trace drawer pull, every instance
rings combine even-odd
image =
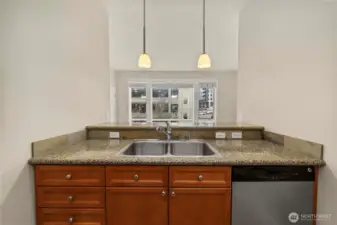
[[[69,223],[73,223],[74,219],[75,218],[71,217],[68,219]]]
[[[166,192],[164,191],[163,190],[161,194],[164,198],[166,196]]]
[[[70,180],[72,177],[73,176],[69,173],[65,175],[65,179],[68,180]]]
[[[174,191],[172,191],[171,194],[172,198],[173,197],[176,195]]]
[[[73,196],[69,196],[68,199],[68,201],[72,201],[73,200]]]
[[[139,175],[138,174],[134,174],[133,176],[133,180],[139,180]]]
[[[199,181],[202,181],[204,177],[202,176],[204,175],[199,175],[198,178]]]

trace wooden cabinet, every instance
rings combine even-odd
[[[170,167],[170,186],[173,187],[231,187],[231,168],[229,167],[218,166],[214,167],[202,166],[176,166],[174,167]]]
[[[123,187],[124,188],[107,188],[107,224],[110,225],[168,225],[168,197],[166,188],[138,187],[127,188]]]
[[[231,201],[230,202],[231,194],[231,190],[224,188],[171,188],[170,191],[170,198],[169,211],[170,225],[230,225]]]
[[[76,225],[105,225],[106,223],[104,209],[58,209],[42,208],[37,209],[37,225],[69,225],[71,224]]]
[[[168,182],[168,167],[164,166],[108,166],[106,170],[107,177],[106,186],[115,186],[119,187],[128,186],[134,186],[138,187],[142,186],[149,187],[160,187],[167,186]]]
[[[70,166],[66,165],[52,166],[36,166],[35,171],[36,201],[36,205],[37,225],[67,225],[71,224],[76,225],[106,225],[105,206],[105,196],[106,192],[105,187],[105,166]]]
[[[37,185],[42,186],[70,186],[68,187],[75,186],[89,186],[93,187],[100,186],[105,186],[105,166],[36,166],[35,171],[36,177],[36,181]]]
[[[44,165],[46,166],[35,166],[36,186],[37,225],[148,225],[230,225],[231,187],[231,168],[222,166],[101,166],[71,166],[65,165],[55,166]]]
[[[85,187],[81,188],[77,187],[37,187],[37,203],[39,207],[46,207],[69,208],[105,208],[105,188],[101,187]]]

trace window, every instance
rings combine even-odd
[[[158,123],[167,121],[176,124],[193,124],[197,122],[208,123],[215,123],[215,108],[216,82],[210,82],[204,83],[192,81],[177,83],[170,83],[167,81],[155,81],[150,82],[129,82],[130,116],[130,123],[135,124],[152,123],[156,122]]]

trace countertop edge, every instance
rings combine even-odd
[[[310,166],[317,166],[322,167],[326,165],[326,162],[323,160],[280,160],[276,161],[256,160],[244,160],[223,162],[219,161],[219,162],[214,161],[206,162],[186,162],[176,161],[164,162],[166,161],[158,162],[141,161],[135,160],[126,161],[110,160],[112,161],[106,160],[61,160],[63,161],[57,160],[47,160],[31,159],[27,162],[31,165],[92,165],[151,165],[174,166],[234,166],[244,166],[248,165],[253,166]]]

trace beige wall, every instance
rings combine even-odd
[[[5,63],[4,67],[5,83],[4,87],[5,93],[5,147],[2,151],[3,163],[3,211],[1,225],[35,225],[35,215],[34,195],[32,169],[27,163],[31,155],[30,150],[30,142],[82,129],[85,125],[99,123],[107,120],[106,116],[109,109],[109,70],[108,17],[101,1],[83,0],[59,0],[55,1],[37,0],[5,0],[6,22],[7,28],[0,33],[5,34]]]
[[[3,168],[3,161],[4,141],[4,103],[4,71],[4,50],[3,52],[4,45],[3,36],[5,20],[4,7],[4,2],[0,0],[0,225],[2,225],[2,213],[3,191],[3,184],[2,180]]]
[[[337,56],[336,39],[333,35],[333,29],[337,30],[337,26],[332,24],[331,3],[313,0],[252,0],[248,6],[241,12],[240,19],[239,46],[239,73],[238,120],[262,125],[273,131],[325,144],[325,159],[328,165],[320,170],[318,213],[332,213],[331,221],[325,222],[318,222],[318,224],[333,225],[337,224],[337,147],[335,139],[337,134],[336,113],[336,96],[337,72],[336,68]]]
[[[147,50],[153,61],[152,71],[196,71],[197,59],[202,50],[202,1],[190,0],[147,0]],[[110,0],[110,22],[111,34],[110,41],[111,55],[110,59],[112,68],[116,70],[137,70],[137,61],[142,49],[142,1],[136,0]],[[212,58],[212,70],[237,70],[238,58],[238,17],[239,13],[236,2],[242,0],[213,0],[206,1],[207,49]]]
[[[203,80],[216,80],[218,81],[217,110],[217,122],[236,122],[236,113],[237,80],[237,76],[236,72],[232,71],[224,71],[202,72],[188,72],[184,71],[178,72],[170,72],[166,71],[160,72],[148,72],[126,71],[115,71],[115,75],[117,95],[117,121],[124,123],[129,121],[129,116],[128,112],[129,108],[128,102],[128,81],[135,79],[170,79],[175,81],[182,80],[190,79]]]

